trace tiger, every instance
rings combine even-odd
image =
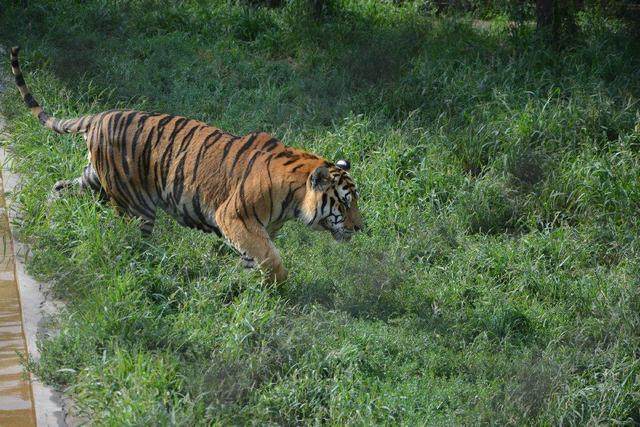
[[[59,119],[48,115],[33,97],[25,82],[18,60],[19,47],[11,48],[11,68],[22,100],[43,126],[59,134],[83,134],[87,148],[88,162],[79,178],[57,181],[51,194],[59,196],[71,188],[80,194],[87,189],[114,206],[117,212],[129,217],[139,219],[139,227],[145,237],[152,233],[158,207],[183,226],[215,234],[237,251],[244,267],[260,269],[268,282],[282,283],[289,275],[272,240],[285,222],[294,219],[317,231],[328,231],[337,242],[345,242],[364,227],[359,207],[359,194],[349,173],[350,163],[346,160],[338,160],[335,164],[317,155],[286,145],[266,132],[252,132],[242,136],[237,136],[200,121],[177,115],[152,113],[130,109],[111,110],[71,119]]]

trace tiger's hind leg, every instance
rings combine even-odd
[[[100,197],[101,200],[106,201],[109,199],[107,194],[102,187],[96,174],[92,166],[90,164],[85,167],[82,175],[74,179],[57,181],[54,185],[49,199],[52,200],[59,198],[65,193],[82,194],[85,189],[89,188]]]
[[[99,178],[92,165],[88,164],[84,169],[82,176],[76,178],[71,180],[62,180],[55,183],[50,199],[59,198],[64,192],[73,191],[77,194],[82,194],[87,188],[98,196],[101,201],[108,202],[111,198],[102,186],[100,182]],[[126,214],[140,220],[139,227],[143,236],[147,237],[150,236],[153,230],[156,216],[155,211],[155,205],[150,208],[141,209],[131,205],[126,205],[120,206],[116,203],[116,209],[122,214]]]
[[[84,168],[83,174],[80,178],[81,182],[81,191],[88,188],[94,192],[100,199],[100,200],[105,202],[109,200],[109,196],[108,195],[102,186],[97,175],[91,163]]]

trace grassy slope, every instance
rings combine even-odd
[[[520,423],[640,422],[640,332],[639,248],[640,51],[614,22],[585,16],[581,40],[560,53],[544,47],[526,28],[512,35],[500,19],[481,32],[463,20],[435,20],[422,15],[418,4],[394,5],[369,1],[345,1],[332,18],[320,26],[309,21],[298,1],[276,11],[189,1],[179,7],[160,1],[123,2],[96,0],[84,2],[32,1],[26,10],[6,5],[0,18],[1,44],[21,43],[27,82],[49,112],[64,118],[123,105],[202,118],[236,134],[260,128],[329,158],[351,158],[369,230],[351,245],[335,245],[329,238],[289,224],[278,240],[292,279],[280,293],[259,284],[258,276],[240,271],[235,257],[210,236],[183,229],[164,216],[150,242],[142,241],[136,228],[87,196],[43,204],[54,180],[79,175],[85,158],[81,139],[43,131],[11,91],[3,100],[19,171],[27,180],[20,196],[25,212],[21,233],[33,246],[32,272],[55,283],[56,292],[71,303],[59,319],[61,334],[42,342],[42,362],[34,368],[47,381],[62,386],[94,421],[105,424],[270,422],[288,424],[317,420],[335,423],[404,422],[455,423],[485,421]]]

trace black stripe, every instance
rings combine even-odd
[[[24,97],[24,101],[28,108],[34,108],[39,107],[39,105],[36,101],[31,94],[32,93],[27,93]]]
[[[198,169],[201,162],[202,157],[208,149],[212,147],[223,135],[220,130],[216,130],[216,131],[207,137],[205,139],[200,148],[196,157],[195,164],[192,176],[192,181],[195,181],[197,174]],[[209,139],[217,135],[217,137],[211,141],[212,142],[208,145]]]
[[[287,195],[283,200],[282,204],[281,205],[281,211],[276,221],[278,221],[283,218],[284,215],[287,207],[290,205],[293,199],[293,194],[294,192],[291,187],[292,186],[290,183]]]
[[[132,161],[136,163],[136,171],[140,177],[141,184],[142,183],[144,175],[147,175],[142,173],[142,162],[143,160],[139,154],[137,158],[136,157],[137,148],[140,136],[144,130],[144,126],[148,117],[150,117],[146,114],[141,114],[139,119],[137,123],[137,128],[129,143],[131,149],[131,153],[130,157]],[[143,153],[147,147],[143,147],[142,149]]]
[[[15,83],[19,86],[25,86],[25,81],[22,74],[19,74],[15,76]]]
[[[161,182],[160,183],[161,177],[161,167],[159,162],[155,162],[154,169],[154,188],[158,197],[162,198],[163,196],[163,192]]]
[[[67,133],[67,129],[68,125],[71,121],[72,120],[53,119],[56,121],[56,126],[59,132],[62,133]]]
[[[296,171],[300,168],[304,166],[304,164],[300,164],[300,165],[294,167],[290,172],[290,173],[294,173]]]
[[[326,193],[325,192],[322,196],[322,202],[321,206],[320,211],[323,212],[325,207],[326,206],[328,197]]]
[[[126,199],[127,204],[120,204],[124,208],[134,208],[147,217],[153,217],[154,213],[154,209],[144,200],[144,197],[141,191],[137,191],[133,188],[130,189],[126,180],[122,180],[116,167],[113,172],[114,177],[113,182],[118,190]]]
[[[284,151],[275,156],[277,157],[275,158],[280,158],[285,157],[290,158],[294,156],[294,155],[292,152],[288,151]]]
[[[163,178],[163,167],[164,161],[163,159],[167,152],[165,147],[165,152],[163,156],[159,160],[155,162],[154,169],[155,177],[154,186],[157,194],[161,197],[163,188],[162,182]],[[158,122],[156,139],[152,147],[155,150],[162,140],[164,133],[166,125],[172,121],[176,116],[167,115]],[[168,148],[172,147],[171,141],[169,141]]]
[[[134,111],[125,111],[118,125],[117,135],[116,136],[118,140],[126,141],[125,135],[127,130],[134,118],[138,113]]]
[[[238,140],[240,138],[236,137],[232,137],[226,144],[223,151],[223,155],[221,160],[220,163],[222,164],[225,160],[234,141]]]
[[[307,223],[307,225],[311,225],[315,220],[318,215],[318,210],[316,209],[314,213],[314,215],[311,220]]]
[[[112,195],[116,201],[118,206],[123,209],[127,210],[133,215],[143,212],[140,210],[138,210],[130,196],[128,191],[124,188],[121,181],[118,177],[114,177],[111,181],[111,190]]]
[[[160,175],[160,181],[161,189],[164,189],[166,186],[166,181],[168,177],[169,170],[169,164],[170,164],[173,152],[173,144],[170,143],[165,151],[162,156],[159,163],[160,171],[159,169]]]
[[[171,133],[168,139],[172,142],[180,131],[186,127],[186,126],[190,121],[189,119],[183,118],[178,118],[175,123],[174,128]]]
[[[243,146],[237,151],[230,170],[229,169],[229,174],[231,174],[237,163],[241,155],[250,148],[253,144],[258,135],[259,134],[255,133],[250,137],[249,137]]]
[[[176,154],[178,155],[187,149],[188,149],[190,143],[196,131],[196,130],[200,129],[200,125],[196,125],[190,130],[189,131],[181,141],[181,144]]]
[[[148,135],[143,143],[143,150],[138,159],[138,172],[143,188],[148,189],[148,181],[150,173],[150,154],[152,145],[151,141],[153,137],[155,128],[151,127]]]
[[[267,161],[266,165],[266,169],[269,181],[268,187],[269,193],[269,201],[270,205],[269,212],[269,222],[271,221],[273,213],[273,208],[272,181],[270,169],[270,164],[273,158],[273,155],[270,155],[268,160]]]
[[[128,146],[131,144],[127,144],[126,132],[135,117],[136,117],[137,113],[133,112],[128,115],[124,125],[119,133],[119,141],[121,145],[121,161],[125,175],[128,177],[130,173],[129,161]],[[132,162],[135,159],[131,158]]]
[[[91,118],[91,116],[83,116],[77,125],[77,130],[81,130],[86,128],[86,122],[90,120]]]
[[[42,111],[38,114],[38,118],[41,124],[44,125],[48,119],[48,118],[47,114],[43,111]]]
[[[183,155],[176,168],[174,175],[174,179],[172,192],[173,194],[174,202],[178,207],[184,188],[184,164],[187,156]]]
[[[146,190],[148,189],[149,170],[150,162],[150,158],[151,144],[145,144],[143,148],[142,152],[139,156],[138,161],[138,174],[140,178],[142,188]]]
[[[246,208],[245,187],[246,181],[251,172],[256,159],[261,152],[257,151],[250,160],[247,165],[247,169],[245,171],[240,186],[239,196],[241,201],[245,216],[248,216],[247,207]]]
[[[273,138],[269,140],[263,145],[262,149],[266,151],[271,151],[277,146],[279,141],[275,138]]]
[[[130,189],[127,183],[129,180],[128,173],[122,178],[116,165],[116,160],[113,155],[112,146],[110,146],[109,155],[111,158],[107,165],[107,174],[110,170],[113,176],[112,182],[116,188],[125,198],[125,204],[117,203],[124,209],[130,210],[135,209],[139,212],[148,217],[152,217],[154,213],[154,209],[147,204],[142,193],[133,188]],[[117,112],[110,117],[109,127],[110,131],[110,137],[113,141],[117,139],[122,130],[127,128],[119,126],[123,119],[123,115],[127,113],[127,122],[137,113],[129,111],[123,112]],[[121,158],[120,160],[124,170],[127,163],[126,158]]]
[[[296,162],[299,160],[299,157],[292,157],[292,158],[284,163],[283,166],[287,166]]]
[[[265,227],[265,224],[263,224],[261,219],[260,219],[258,215],[254,204],[252,208],[253,210],[253,214],[256,219],[260,224],[261,226]]]
[[[95,135],[92,139],[95,150],[97,155],[92,154],[92,160],[94,161],[96,172],[100,172],[103,176],[104,182],[108,184],[108,165],[105,166],[106,162],[106,148],[104,142],[105,138],[104,137],[103,124],[104,126],[104,114],[101,114],[95,126]]]
[[[18,59],[12,59],[11,62],[11,66],[15,68],[19,68],[19,63]]]
[[[203,230],[202,226],[196,222],[189,212],[186,205],[184,205],[182,209],[182,215],[180,219],[178,220],[181,222],[186,226],[190,228],[199,229]]]
[[[52,118],[51,121],[51,126],[50,126],[55,132],[59,133],[63,133],[63,131],[60,125],[61,120],[54,118]]]
[[[162,138],[166,125],[173,120],[175,116],[167,115],[167,116],[159,120],[159,121],[156,127],[157,127],[157,138],[153,145],[153,149],[154,148],[161,142]]]
[[[116,112],[112,114],[111,114],[108,120],[108,128],[107,137],[113,142],[115,134],[115,132],[123,112]]]
[[[194,195],[192,202],[193,209],[195,214],[200,222],[207,227],[211,229],[219,235],[219,229],[210,224],[208,220],[203,213],[200,201],[199,188],[197,188]]]

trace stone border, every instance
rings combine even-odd
[[[15,265],[16,279],[19,291],[23,330],[29,355],[35,361],[39,360],[40,354],[37,344],[38,339],[56,332],[47,327],[52,323],[48,320],[58,312],[63,305],[61,301],[54,301],[47,293],[47,284],[40,283],[26,273],[25,262],[29,250],[28,246],[16,239],[13,234],[13,246]],[[33,396],[37,426],[51,426],[64,427],[78,424],[68,416],[70,403],[60,392],[44,384],[33,375],[29,374]],[[11,227],[19,213],[17,204],[12,196],[19,188],[19,177],[10,171],[10,161],[4,148],[0,146],[0,163],[2,170],[0,177],[3,181],[8,214]],[[6,140],[8,135],[4,132],[5,122],[4,118],[0,116],[0,140]],[[8,84],[6,76],[0,76],[0,93],[4,92]],[[5,58],[8,62],[8,51],[0,45],[0,58]]]
[[[29,355],[35,361],[39,360],[40,353],[36,343],[40,338],[53,332],[47,328],[48,320],[61,308],[61,303],[54,301],[45,295],[46,285],[39,283],[26,273],[25,264],[28,247],[17,240],[13,235],[16,278],[20,296],[20,303],[22,310],[23,330]],[[35,376],[30,374],[37,426],[67,426],[61,393],[44,384]],[[4,178],[5,196],[9,205],[7,209],[11,223],[16,219],[16,209],[15,204],[11,197],[16,188],[18,181],[17,177],[8,170],[5,150],[0,147],[0,161],[3,166],[2,177]]]

